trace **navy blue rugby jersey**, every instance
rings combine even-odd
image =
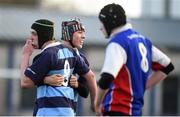
[[[78,105],[77,105],[78,99],[78,95],[79,95],[77,90],[75,88],[74,92],[75,96],[74,102],[74,106],[75,116],[76,114],[77,106],[80,106]],[[80,51],[76,49],[76,53],[82,58],[87,65],[88,67],[89,65],[89,63],[85,55]],[[78,82],[82,83],[84,83],[82,84],[87,86],[87,82],[85,78],[81,76],[77,75],[76,75],[78,80]],[[77,74],[75,72],[73,74]]]
[[[36,58],[31,66],[26,69],[25,74],[28,77],[34,82],[34,84],[38,86],[37,89],[37,93],[36,106],[34,111],[34,115],[39,116],[69,116],[73,116],[74,114],[73,106],[74,98],[74,92],[72,88],[67,86],[68,81],[71,74],[74,72],[80,75],[82,75],[88,72],[89,68],[82,58],[78,56],[76,52],[72,49],[58,42],[50,44],[46,47],[42,51]],[[66,80],[65,81],[67,82],[64,82],[63,86],[54,86],[46,85],[42,83],[46,75],[51,75],[56,74],[57,74],[64,75]]]

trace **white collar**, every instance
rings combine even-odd
[[[118,33],[122,32],[129,29],[132,29],[132,25],[129,23],[125,24],[124,26],[116,28],[111,34],[110,37],[111,38]]]
[[[79,50],[76,48],[74,48],[78,56],[79,55],[80,56]]]
[[[57,41],[58,42],[51,43],[44,47],[41,52],[42,52],[46,49],[51,47],[56,46],[61,44],[61,42]]]

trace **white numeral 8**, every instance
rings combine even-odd
[[[147,51],[143,43],[139,43],[139,49],[142,57],[141,64],[141,69],[145,72],[147,72],[149,68],[149,66],[147,58]]]
[[[68,60],[65,60],[64,69],[64,79],[63,86],[67,86],[68,84],[70,73],[70,66]]]

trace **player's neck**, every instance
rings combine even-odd
[[[110,37],[111,37],[117,34],[118,33],[122,32],[129,29],[132,29],[132,25],[130,23],[126,23],[125,25],[120,26],[113,29],[111,34]]]
[[[50,40],[50,41],[45,42],[42,47],[42,49],[46,47],[48,45],[55,42],[54,40]]]
[[[63,44],[71,48],[73,48],[71,44],[69,43],[71,42],[66,41],[62,41]]]

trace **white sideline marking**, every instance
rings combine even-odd
[[[20,69],[10,69],[0,68],[0,79],[8,79],[6,78],[15,79],[19,79],[20,77]]]

